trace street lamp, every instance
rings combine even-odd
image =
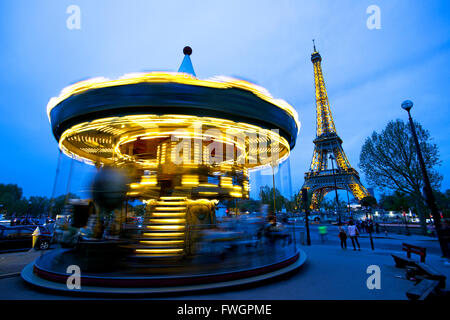
[[[374,246],[372,234],[373,223],[373,219],[371,220],[370,221],[369,211],[370,210],[371,212],[371,208],[369,207],[364,207],[364,209],[366,217],[368,229],[370,241],[372,251],[373,249],[374,251]],[[369,223],[370,222],[370,225]]]
[[[303,202],[305,210],[305,221],[307,240],[307,245],[310,246],[311,244],[310,232],[309,227],[309,210],[308,197],[307,190],[306,188],[302,188],[301,191],[301,198]]]
[[[339,209],[339,205],[337,189],[337,183],[335,174],[334,170],[334,166],[333,162],[335,159],[331,153],[329,157],[329,158],[331,161],[332,168],[332,172],[334,180],[335,189],[336,201],[336,209],[338,213],[338,224],[341,225],[341,217]]]
[[[410,111],[413,106],[413,102],[409,100],[405,100],[401,105],[402,108],[407,111],[409,117],[409,121],[412,133],[421,170],[424,182],[424,190],[426,198],[426,201],[431,211],[436,231],[440,245],[443,256],[450,257],[447,246],[447,242],[442,233],[441,222],[440,216],[437,208],[426,168],[424,162],[420,147],[416,133],[415,126],[413,120],[411,116]]]

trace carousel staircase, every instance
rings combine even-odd
[[[163,258],[181,258],[184,254],[187,202],[185,197],[160,197],[148,216],[144,219],[143,230],[135,250],[135,257],[140,258],[158,259]]]

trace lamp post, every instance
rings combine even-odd
[[[369,223],[370,221],[369,210],[371,210],[370,207],[365,207],[365,211],[368,229],[370,241],[372,251],[373,249],[374,251],[374,246],[372,234],[373,222],[373,218],[370,224]]]
[[[304,188],[301,190],[302,200],[304,205],[305,211],[305,221],[307,240],[307,245],[310,246],[311,244],[310,232],[309,227],[309,210],[308,197],[307,190],[308,189]]]
[[[346,190],[347,194],[347,201],[348,213],[348,217],[351,218],[352,218],[351,210],[350,207],[349,198],[349,194],[348,189]]]
[[[275,182],[275,178],[274,167],[272,164],[272,170],[273,186],[273,200],[274,204],[273,208],[275,217],[275,220],[277,215],[276,200],[276,195]]]
[[[405,100],[401,105],[402,108],[407,111],[410,125],[412,133],[421,170],[424,182],[424,189],[426,201],[431,211],[436,231],[440,245],[443,256],[450,257],[448,250],[447,244],[447,240],[443,237],[441,225],[441,221],[440,217],[434,197],[429,179],[426,169],[421,151],[416,132],[414,123],[410,113],[410,111],[413,105],[413,102],[409,100]]]
[[[338,224],[341,225],[341,217],[339,209],[339,203],[337,189],[337,183],[335,174],[334,170],[334,166],[333,162],[335,159],[332,154],[330,154],[329,158],[331,161],[333,178],[334,178],[335,193],[336,199],[336,209],[338,213]]]

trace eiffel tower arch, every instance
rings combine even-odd
[[[337,134],[330,107],[321,66],[322,59],[314,44],[314,51],[311,56],[314,69],[315,92],[316,98],[316,137],[314,141],[314,151],[312,160],[309,171],[305,173],[305,181],[303,187],[312,193],[312,197],[311,208],[317,209],[319,204],[327,193],[336,189],[346,190],[352,193],[355,198],[359,200],[370,194],[360,181],[359,174],[351,165],[342,147],[342,140]],[[332,161],[330,169],[328,160]],[[330,155],[334,156],[330,160]]]

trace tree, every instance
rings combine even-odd
[[[435,198],[439,208],[442,210],[443,217],[447,219],[450,218],[450,189],[447,189],[444,193],[439,191],[435,191]]]
[[[306,200],[305,202],[302,196],[302,190],[300,190],[300,191],[297,195],[296,201],[297,201],[299,209],[303,212],[306,212],[306,208],[307,209],[311,210],[312,197],[313,193],[309,190],[307,190],[306,196]]]
[[[298,210],[297,201],[297,196],[299,195],[294,195],[290,197],[292,198],[290,199],[285,198],[285,207],[288,212],[293,213]]]
[[[29,204],[28,208],[28,212],[31,216],[36,217],[40,216],[41,215],[47,215],[50,207],[50,201],[47,197],[37,196],[31,196],[28,200],[28,204]]]
[[[256,200],[250,198],[250,199],[239,200],[237,205],[240,211],[243,212],[249,211],[250,212],[255,212],[259,210],[261,205],[260,201]]]
[[[396,190],[393,194],[382,194],[380,198],[380,206],[384,209],[388,211],[407,211],[411,208],[414,203],[414,200],[412,196],[400,191]]]
[[[336,208],[336,202],[335,200],[327,199],[325,197],[319,202],[318,207],[319,205],[319,209],[324,209],[325,212],[332,211]]]
[[[49,214],[53,217],[62,213],[64,206],[69,204],[65,202],[70,199],[79,199],[79,197],[72,193],[67,194],[69,195],[61,195],[49,200],[49,210],[46,212]]]
[[[376,206],[377,204],[377,202],[375,198],[371,196],[367,196],[362,199],[361,200],[361,206],[364,207],[368,207],[372,208]]]
[[[385,129],[380,133],[374,132],[371,136],[367,138],[361,150],[359,166],[364,173],[368,182],[371,186],[381,190],[398,191],[411,195],[414,200],[416,209],[421,219],[422,228],[426,233],[426,227],[425,216],[423,211],[424,199],[422,195],[422,191],[424,184],[413,138],[409,125],[401,120],[397,119],[388,123]],[[432,187],[435,189],[439,189],[443,177],[435,170],[436,166],[440,165],[439,154],[436,144],[432,143],[429,132],[422,127],[419,123],[415,122],[417,135]]]
[[[260,197],[261,201],[263,204],[267,204],[269,205],[268,209],[270,213],[273,213],[274,205],[273,200],[274,202],[273,189],[268,187],[269,186],[265,186],[260,188]],[[275,188],[275,198],[276,208],[277,212],[280,212],[282,208],[286,201],[286,200],[281,194],[279,190]]]
[[[25,200],[22,196],[22,189],[15,184],[0,184],[0,203],[2,206],[1,210],[9,216],[9,217],[14,214],[17,215],[21,215],[26,212],[27,204]]]

